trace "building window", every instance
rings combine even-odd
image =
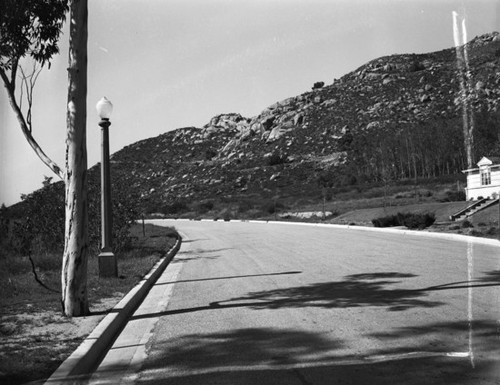
[[[486,185],[490,185],[491,183],[491,172],[489,167],[485,167],[480,170],[481,180],[481,185],[485,186]]]

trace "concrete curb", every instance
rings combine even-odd
[[[97,367],[131,316],[146,296],[151,288],[176,254],[180,248],[182,241],[182,237],[178,236],[176,243],[167,253],[151,270],[113,309],[110,313],[105,316],[92,332],[79,346],[58,368],[45,383],[49,385],[60,384],[79,384],[87,382],[90,376]]]

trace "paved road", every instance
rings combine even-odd
[[[94,383],[182,384],[499,384],[500,377],[500,248],[432,238],[354,230],[271,224],[213,222],[163,221],[161,225],[173,225],[182,233],[184,240],[182,248],[116,343],[94,377]]]

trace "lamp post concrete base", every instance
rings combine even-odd
[[[99,273],[99,277],[118,277],[117,261],[116,257],[113,252],[109,251],[102,251],[98,256]]]

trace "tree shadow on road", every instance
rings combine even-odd
[[[301,271],[287,271],[285,272],[257,274],[238,275],[232,276],[209,277],[193,279],[183,280],[178,280],[171,282],[156,283],[156,286],[168,284],[188,283],[197,282],[209,281],[224,280],[237,279],[252,278],[259,277],[276,276],[296,274],[301,274]]]
[[[341,362],[324,365],[320,364],[291,368],[253,368],[234,370],[226,368],[216,371],[207,372],[189,371],[182,373],[169,373],[162,364],[157,362],[157,366],[148,368],[151,372],[146,371],[136,383],[140,384],[157,385],[163,384],[176,385],[222,384],[253,385],[288,385],[292,384],[315,385],[384,385],[393,384],[416,385],[441,385],[445,384],[462,385],[497,385],[500,377],[495,373],[495,362],[485,362],[474,369],[464,361],[440,356],[441,357],[419,357],[402,360],[395,360],[367,363],[358,362],[354,363],[345,363]]]
[[[416,275],[393,272],[384,272],[380,273],[371,273],[346,276],[344,281],[324,282],[302,286],[249,293],[245,296],[222,302],[217,302],[218,305],[223,307],[228,304],[234,304],[240,301],[252,301],[248,305],[253,308],[265,308],[274,309],[286,307],[296,308],[301,307],[340,308],[368,306],[385,307],[390,311],[400,311],[415,307],[434,307],[442,305],[442,302],[432,301],[425,298],[429,294],[424,290],[391,288],[391,286],[399,283],[398,278],[409,278],[416,277]]]
[[[422,325],[407,326],[393,329],[386,332],[371,333],[367,335],[381,340],[381,347],[372,354],[387,357],[398,355],[409,355],[413,352],[420,352],[431,357],[434,352],[435,354],[431,361],[439,363],[439,366],[430,366],[424,370],[436,376],[440,373],[440,377],[447,380],[442,383],[463,384],[500,384],[500,357],[498,324],[496,320],[483,319],[471,320],[462,319],[457,321],[429,323]]]
[[[176,256],[172,261],[172,264],[180,263],[184,263],[190,261],[194,261],[203,259],[204,260],[211,260],[216,259],[222,256],[216,253],[227,250],[233,250],[230,248],[223,248],[221,249],[198,249],[178,252]]]
[[[182,240],[182,243],[194,243],[196,242],[208,240],[209,239],[205,239],[199,238],[201,239],[190,239]]]
[[[460,281],[448,283],[432,286],[422,289],[424,291],[431,291],[446,290],[461,289],[476,288],[487,287],[500,286],[500,270],[494,270],[489,272],[484,272],[484,276],[477,279],[465,281]]]
[[[410,348],[403,347],[397,351],[385,348],[379,350],[376,354],[392,354],[396,352],[407,351],[416,349],[420,351],[442,351],[447,348],[449,352],[471,352],[476,355],[489,356],[493,353],[500,357],[499,342],[498,338],[500,337],[497,320],[478,319],[469,321],[464,319],[456,321],[430,323],[422,325],[399,327],[386,332],[371,333],[367,335],[384,341],[384,345],[390,346],[394,341],[403,340],[410,338],[418,342],[418,346],[414,346]]]
[[[205,260],[214,260],[221,257],[220,255],[211,255],[207,256],[201,255],[194,255],[190,257],[176,258],[175,258],[169,263],[173,264],[184,263],[192,261],[197,261],[202,259]]]
[[[376,273],[365,273],[349,275],[344,278],[351,280],[365,280],[386,279],[409,278],[417,277],[417,275],[409,273],[389,272],[380,272]]]
[[[437,385],[448,383],[464,385],[497,384],[500,377],[498,347],[498,326],[496,320],[482,320],[470,321],[463,319],[446,322],[412,325],[410,320],[407,326],[364,335],[379,342],[370,350],[347,356],[342,354],[342,349],[349,349],[348,341],[330,338],[323,334],[292,329],[258,328],[237,329],[213,333],[196,333],[157,341],[137,383],[142,384],[255,384],[372,384],[422,384]],[[169,310],[154,316],[242,307],[259,309],[298,308],[306,307],[339,308],[370,306],[384,307],[392,311],[420,307],[430,308],[440,306],[441,302],[431,301],[426,297],[439,286],[450,290],[498,283],[499,271],[492,271],[473,281],[459,282],[418,289],[403,289],[393,286],[417,275],[395,272],[386,272],[349,275],[340,281],[315,283],[310,285],[249,293],[245,296],[196,308]]]
[[[313,384],[317,385],[346,384],[414,384],[440,385],[445,384],[496,384],[500,373],[496,370],[495,361],[489,358],[478,360],[472,365],[469,357],[459,358],[448,356],[442,350],[432,348],[432,343],[417,340],[434,333],[443,334],[451,333],[456,338],[461,335],[467,322],[455,322],[430,324],[417,328],[411,328],[374,336],[381,339],[401,338],[416,331],[417,347],[413,338],[407,346],[404,341],[393,348],[382,348],[374,352],[363,352],[359,355],[343,356],[340,351],[347,344],[341,340],[328,338],[321,334],[291,329],[259,328],[237,329],[214,333],[197,333],[160,341],[152,348],[148,361],[144,364],[137,384],[264,384]],[[486,338],[495,330],[495,322],[481,321],[476,326],[479,334]],[[490,338],[490,349],[497,343]],[[420,349],[419,354],[406,354]]]
[[[483,277],[469,281],[454,282],[416,289],[391,288],[396,284],[402,283],[399,279],[415,278],[418,275],[394,272],[365,273],[346,276],[344,281],[324,282],[316,283],[305,286],[291,287],[265,291],[252,292],[244,296],[225,301],[218,302],[211,304],[221,307],[234,306],[238,303],[257,309],[262,308],[275,309],[287,307],[293,308],[304,307],[341,308],[369,306],[374,307],[386,307],[388,311],[402,311],[417,307],[430,308],[440,306],[445,302],[430,300],[426,298],[433,291],[475,288],[500,286],[500,271],[496,270],[489,272],[485,272]]]
[[[272,365],[286,365],[302,363],[313,358],[319,361],[332,358],[331,353],[342,347],[342,342],[338,340],[329,340],[319,333],[290,329],[260,328],[245,328],[204,334],[205,333],[192,334],[166,340],[157,344],[155,351],[160,353],[153,362],[146,366],[152,367],[163,363],[181,370],[200,369],[208,369],[220,366]]]
[[[487,282],[492,282],[500,283],[500,270],[494,270],[492,271],[487,272],[483,273],[486,275],[484,277],[480,278],[480,281]]]

